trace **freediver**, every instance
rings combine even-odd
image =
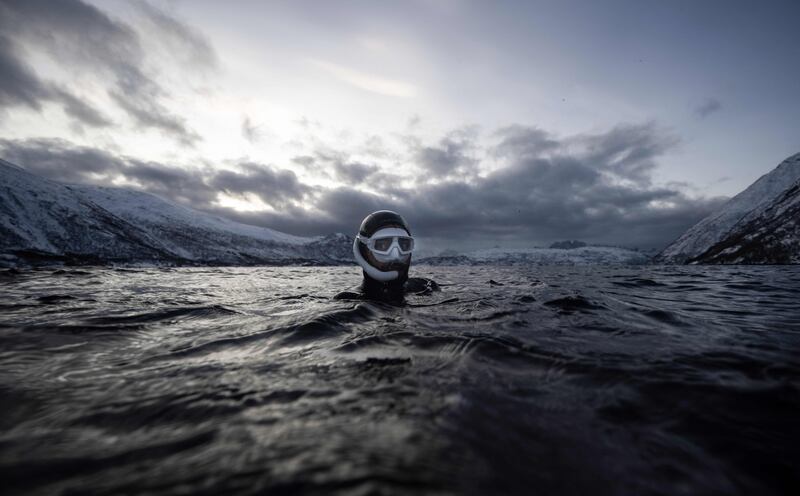
[[[440,289],[435,281],[424,278],[409,278],[408,273],[415,244],[408,225],[404,218],[393,211],[379,210],[368,215],[362,222],[353,244],[353,253],[356,261],[363,270],[363,281],[357,288],[337,294],[334,299],[365,299],[387,301],[402,301],[405,294],[427,294]]]

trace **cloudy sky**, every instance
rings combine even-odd
[[[401,2],[349,1],[256,1],[0,0],[0,157],[56,180],[139,188],[215,214],[300,235],[354,233],[361,219],[374,209],[391,208],[406,216],[416,234],[435,247],[529,246],[566,238],[648,248],[662,247],[699,219],[800,148],[800,28],[800,3],[793,1],[531,1],[409,0]]]

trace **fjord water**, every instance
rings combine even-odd
[[[0,476],[6,494],[251,494],[797,494],[800,475],[800,267],[413,267],[411,275],[431,277],[442,285],[442,292],[407,298],[406,305],[334,300],[330,297],[360,280],[355,267],[22,270],[0,273],[2,293],[0,325]]]

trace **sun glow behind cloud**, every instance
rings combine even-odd
[[[217,195],[216,205],[225,208],[229,208],[239,212],[273,212],[276,210],[266,203],[254,194],[250,193],[235,196],[222,192]]]
[[[412,98],[416,96],[418,91],[414,85],[403,81],[394,80],[367,73],[362,72],[332,63],[316,60],[309,60],[311,64],[323,70],[337,79],[364,90],[378,94],[392,97],[407,98]]]

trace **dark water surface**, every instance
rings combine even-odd
[[[441,293],[409,298],[406,306],[331,300],[331,296],[359,281],[356,268],[283,268],[233,269],[68,269],[0,273],[0,483],[5,494],[215,494],[238,493],[281,494],[800,494],[800,267],[647,267],[413,268],[413,276],[430,276],[443,285]]]

